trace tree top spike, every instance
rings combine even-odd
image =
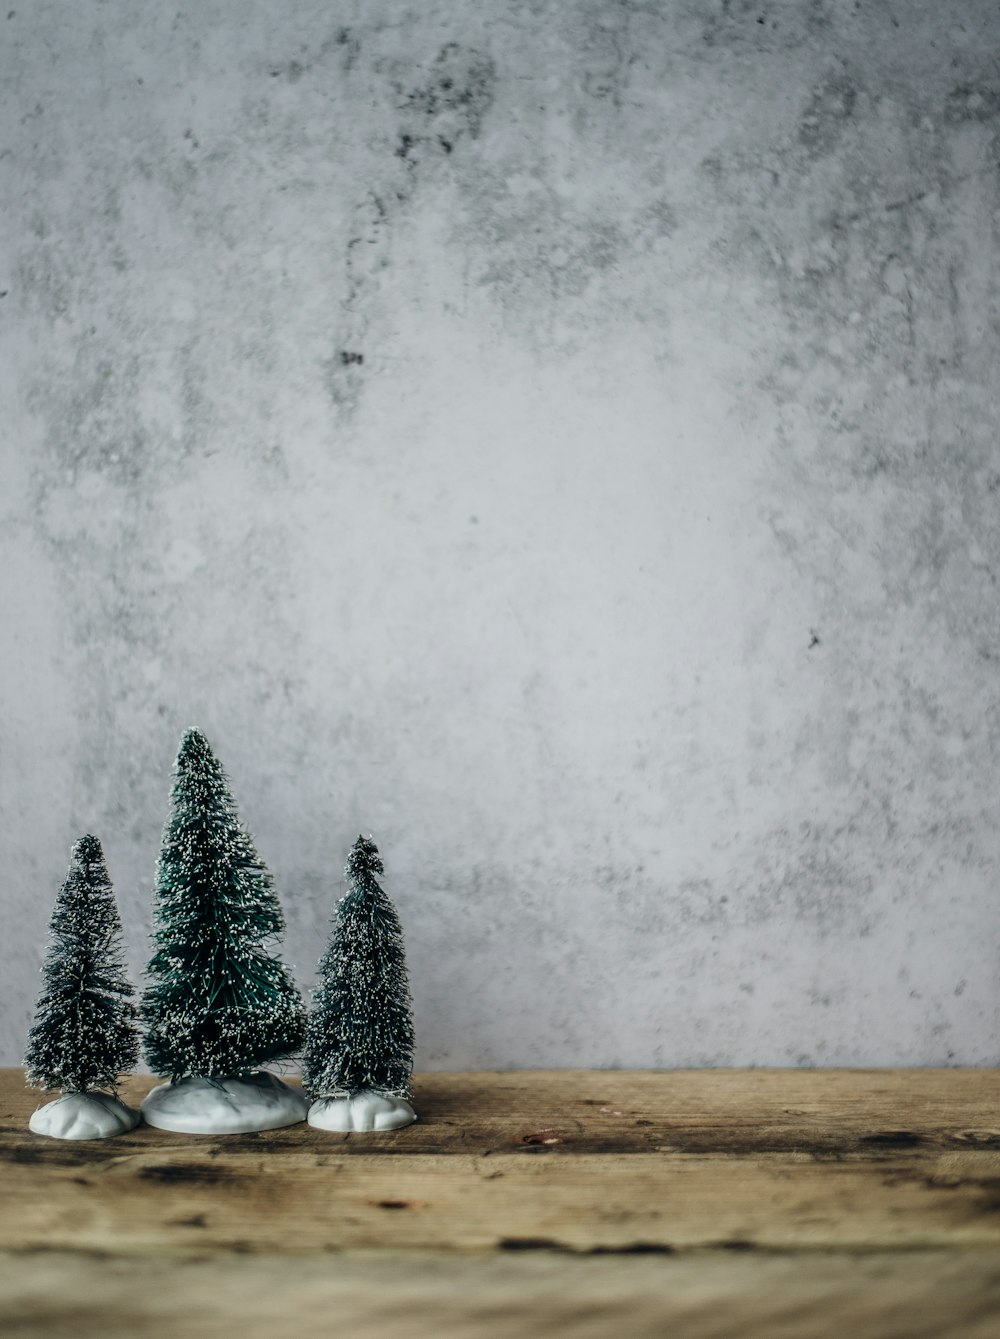
[[[86,861],[99,860],[103,859],[103,853],[100,841],[97,837],[91,834],[86,834],[75,841],[72,851],[74,857]]]
[[[384,873],[384,867],[376,845],[370,836],[359,835],[349,855],[346,870],[348,877],[354,878],[367,874],[375,874]]]

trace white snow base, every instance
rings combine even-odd
[[[193,1134],[219,1134],[244,1133],[278,1128],[301,1122],[306,1116],[308,1101],[301,1090],[284,1084],[269,1072],[259,1070],[256,1074],[235,1078],[210,1079],[200,1076],[191,1076],[153,1088],[141,1104],[142,1117],[151,1126],[169,1131]]]
[[[29,1119],[29,1129],[34,1133],[67,1140],[82,1140],[107,1138],[133,1129],[139,1122],[139,1114],[111,1094],[95,1090],[94,1091],[66,1093],[36,1110]]]
[[[369,1090],[362,1090],[349,1097],[316,1099],[309,1108],[308,1123],[316,1128],[339,1132],[392,1130],[414,1122],[417,1118],[412,1106],[404,1099],[385,1095]]]

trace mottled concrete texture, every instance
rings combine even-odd
[[[317,3],[12,0],[0,19],[2,514],[2,1057],[16,1062],[30,1017],[49,909],[76,836],[98,833],[120,896],[135,972],[145,962],[155,858],[179,733],[197,723],[216,745],[288,912],[287,957],[311,983],[351,840],[373,832],[407,931],[421,1067],[996,1063],[1000,969],[1000,519],[998,242],[1000,134],[1000,6],[975,0],[534,0]]]

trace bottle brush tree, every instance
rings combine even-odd
[[[331,941],[320,963],[320,983],[307,1028],[303,1065],[303,1086],[316,1098],[349,1097],[363,1090],[401,1099],[409,1098],[414,1036],[402,931],[395,907],[376,879],[385,870],[374,841],[360,836],[350,852],[346,870],[350,888],[336,908]]]
[[[190,730],[183,736],[176,762],[171,813],[164,831],[158,868],[153,954],[146,972],[151,981],[143,996],[140,1013],[146,1027],[144,1053],[151,1070],[177,1081],[189,1076],[217,1079],[250,1074],[263,1064],[288,1057],[300,1048],[305,1024],[302,999],[285,966],[268,949],[285,929],[270,874],[239,821],[227,778],[202,732]]]
[[[126,976],[122,953],[121,926],[101,846],[96,837],[87,834],[74,845],[69,873],[59,892],[50,922],[50,941],[43,965],[44,984],[27,1042],[24,1064],[28,1083],[48,1090],[63,1089],[61,1096],[35,1110],[28,1123],[34,1133],[62,1139],[90,1139],[110,1137],[133,1129],[139,1116],[117,1098],[119,1076],[135,1067],[139,1049],[133,988]]]
[[[121,1075],[135,1068],[139,1049],[133,988],[127,977],[123,957],[121,924],[101,845],[97,838],[88,834],[74,844],[68,875],[58,894],[50,922],[49,943],[42,969],[44,983],[28,1038],[24,1060],[27,1082],[32,1086],[74,1094],[103,1089],[115,1091]]]

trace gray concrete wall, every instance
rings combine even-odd
[[[285,955],[310,982],[354,836],[374,833],[407,931],[422,1067],[996,1063],[1000,967],[1000,530],[998,210],[1000,8],[992,2],[724,0],[293,3],[13,0],[0,21],[2,516],[1,684],[2,1062],[16,1063],[31,1015],[47,919],[74,838],[90,829],[104,840],[137,975],[146,957],[153,872],[177,739],[189,723],[205,729],[230,773],[242,815],[275,874],[289,921]]]

